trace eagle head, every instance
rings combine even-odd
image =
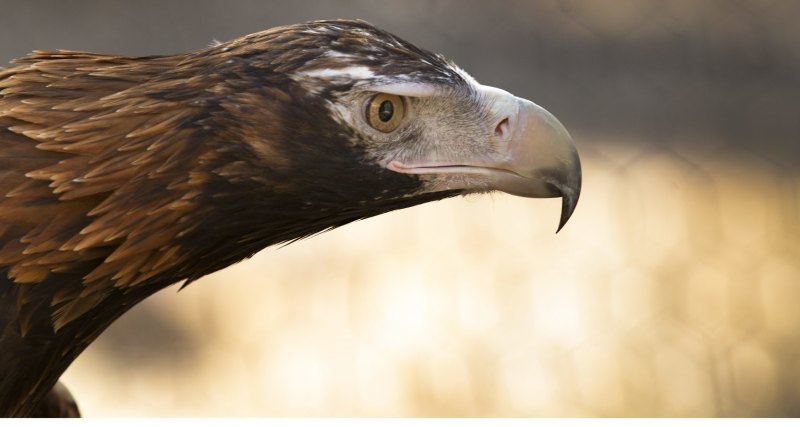
[[[319,214],[316,225],[337,226],[325,219],[335,212],[342,223],[394,209],[454,195],[497,190],[524,197],[563,197],[560,228],[567,222],[577,203],[581,185],[581,165],[569,133],[553,115],[536,104],[496,88],[482,85],[452,62],[439,55],[417,47],[363,21],[313,21],[279,28],[214,46],[199,54],[236,69],[234,78],[226,80],[236,87],[218,91],[228,94],[225,104],[234,117],[227,126],[240,129],[237,139],[247,142],[264,162],[269,187],[290,189],[296,200],[282,202],[296,205],[301,212]]]

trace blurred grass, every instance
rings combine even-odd
[[[177,294],[172,287],[132,310],[106,333],[70,369],[64,378],[88,416],[733,416],[798,415],[800,375],[798,339],[800,280],[797,216],[800,175],[779,173],[767,162],[730,150],[683,157],[679,151],[637,151],[635,143],[619,144],[579,136],[585,171],[584,192],[574,218],[558,236],[554,234],[560,202],[504,196],[470,197],[426,205],[364,221],[282,249],[268,249],[251,260],[208,277]]]

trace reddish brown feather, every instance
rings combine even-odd
[[[418,178],[388,172],[373,161],[355,130],[336,120],[326,106],[330,93],[311,91],[293,79],[310,67],[326,68],[348,66],[326,56],[331,46],[348,50],[378,73],[425,76],[435,83],[459,78],[440,57],[414,47],[363,22],[315,22],[273,29],[192,53],[170,56],[137,58],[68,51],[34,52],[0,73],[0,271],[8,277],[0,277],[0,366],[24,366],[5,377],[0,372],[0,415],[29,415],[73,359],[123,312],[156,291],[175,282],[189,282],[246,258],[269,245],[290,242],[373,215],[455,195],[457,191],[422,194]]]
[[[188,133],[179,130],[197,111],[181,103],[144,96],[146,91],[164,90],[191,83],[193,78],[170,80],[141,89],[151,78],[180,61],[180,57],[155,58],[143,64],[131,58],[76,52],[36,52],[18,61],[19,66],[2,71],[0,77],[0,164],[6,165],[0,187],[0,221],[19,227],[17,238],[0,234],[0,267],[8,267],[9,277],[19,284],[40,282],[51,273],[78,270],[76,263],[99,258],[107,259],[82,276],[82,291],[59,293],[49,303],[61,305],[53,314],[54,326],[58,329],[102,301],[105,287],[133,285],[154,276],[180,253],[173,240],[183,230],[177,220],[192,208],[188,175],[178,180],[168,172],[187,166],[186,149]],[[149,185],[158,195],[136,195],[141,185],[131,185],[134,180],[166,180],[163,184],[153,183]],[[149,226],[159,233],[147,232]]]

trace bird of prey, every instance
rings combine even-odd
[[[452,62],[362,21],[337,20],[312,22],[275,28],[189,53],[163,56],[129,57],[71,51],[35,51],[0,71],[0,416],[48,415],[50,407],[66,407],[55,414],[74,414],[68,392],[55,384],[64,370],[116,318],[154,292],[175,283],[187,283],[249,257],[268,246],[287,243],[378,214],[458,195],[496,190],[527,197],[562,197],[561,228],[575,209],[581,186],[580,161],[569,134],[554,116],[532,102],[479,83]]]

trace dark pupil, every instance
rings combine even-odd
[[[378,112],[379,119],[383,122],[387,122],[392,119],[393,113],[393,103],[388,100],[384,100],[380,105]]]

